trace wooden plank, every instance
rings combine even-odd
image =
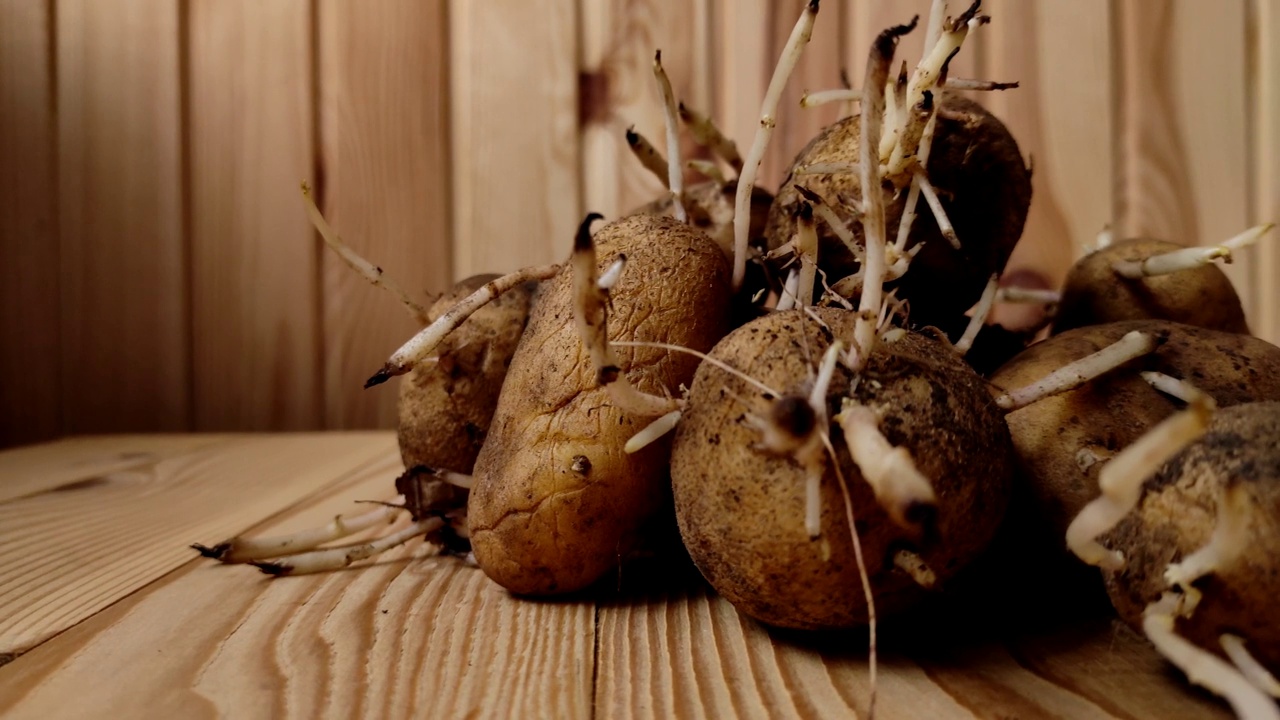
[[[60,251],[61,371],[63,430],[70,433],[109,431],[182,430],[190,427],[190,345],[184,236],[178,3],[171,0],[69,0],[58,2],[56,11],[59,223]]]
[[[319,1],[319,64],[322,203],[328,218],[353,248],[381,267],[411,293],[443,290],[450,280],[450,194],[445,0],[394,0],[371,6],[339,0]],[[341,261],[326,252],[323,262],[323,312],[325,419],[328,428],[394,427],[397,396],[394,387],[365,392],[361,388],[365,379],[379,367],[390,353],[420,328],[394,299],[353,274]]]
[[[377,458],[396,456],[394,437],[387,433],[254,437],[205,448],[153,464],[101,476],[101,480],[64,492],[38,494],[0,504],[0,653],[27,649],[79,622],[192,559],[191,542],[213,543],[242,531]]]
[[[0,0],[0,219],[0,306],[7,309],[0,317],[0,407],[6,408],[0,419],[0,447],[48,439],[57,435],[60,429],[59,342],[56,135],[51,3],[26,0]]]
[[[759,124],[761,106],[775,57],[769,57],[770,47],[769,15],[771,0],[713,0],[711,7],[712,27],[711,38],[715,116],[724,132],[736,141],[744,158],[748,152]],[[760,178],[758,184],[771,190],[776,190],[777,180]]]
[[[793,718],[865,717],[870,687],[865,634],[830,634],[813,638],[770,631],[738,614],[727,601],[698,591],[646,595],[644,600],[602,605],[599,618],[597,706],[600,718],[726,717]],[[1178,681],[1144,639],[1105,620],[1079,623],[1045,637],[1030,637],[1008,646],[993,641],[909,635],[912,630],[901,626],[881,634],[876,718],[1047,718],[1228,718],[1229,710]]]
[[[1254,116],[1252,145],[1249,156],[1252,160],[1253,195],[1252,200],[1252,223],[1280,222],[1280,164],[1274,161],[1280,157],[1280,6],[1272,0],[1251,3],[1252,12],[1248,26],[1250,35],[1252,82],[1250,90]],[[1280,238],[1275,235],[1279,230],[1272,230],[1273,235],[1262,242],[1257,249],[1257,265],[1254,308],[1256,312],[1251,328],[1255,334],[1274,344],[1280,344]]]
[[[1116,145],[1120,156],[1117,221],[1121,236],[1146,235],[1188,244],[1218,242],[1243,230],[1248,222],[1247,152],[1246,108],[1245,0],[1207,4],[1189,0],[1121,0],[1118,4],[1120,108]],[[1236,286],[1251,321],[1256,313],[1252,293],[1254,262],[1240,262],[1224,268]]]
[[[1095,244],[1098,233],[1113,222],[1113,185],[1105,180],[1112,174],[1113,162],[1111,115],[1107,110],[1112,102],[1111,16],[1104,3],[1021,2],[1017,0],[993,0],[982,7],[994,17],[991,25],[983,29],[983,72],[990,79],[1021,82],[1019,89],[983,94],[980,100],[1010,128],[1024,157],[1034,165],[1032,202],[1023,236],[1007,266],[1006,276],[1012,283],[1025,287],[1060,288],[1072,263]],[[998,308],[994,320],[1012,327],[1032,325],[1042,312],[1039,307],[1010,305]]]
[[[711,113],[710,95],[711,69],[708,64],[709,29],[707,23],[710,0],[649,0],[623,3],[616,0],[580,0],[582,63],[579,73],[584,207],[612,219],[662,195],[665,186],[635,160],[626,143],[624,133],[631,126],[665,152],[665,128],[661,99],[651,70],[655,50],[662,49],[663,63],[677,98],[702,113]],[[687,134],[682,133],[681,156],[687,160],[698,150]]]
[[[269,581],[254,571],[195,560],[0,669],[0,714],[15,718],[79,715],[134,716],[143,702],[148,713],[174,718],[218,714],[237,717],[401,716],[494,718],[519,717],[588,718],[591,714],[594,605],[583,602],[541,603],[515,599],[457,559],[432,557],[430,547],[418,544],[391,552],[375,564],[342,572]],[[317,525],[350,508],[352,500],[387,497],[393,461],[370,465],[299,511],[255,528],[255,533],[274,534]],[[127,676],[103,672],[104,667],[120,668]]]
[[[566,259],[577,226],[582,218],[582,192],[578,118],[578,40],[576,3],[539,0],[508,4],[451,0],[449,4],[450,83],[452,122],[454,276],[458,278],[485,272],[507,272],[521,267]]]
[[[321,384],[317,247],[298,192],[299,181],[313,178],[313,126],[310,10],[307,3],[199,0],[190,5],[189,44],[192,307],[195,429],[200,430],[292,430],[318,428],[322,424],[323,388]]]
[[[82,436],[8,450],[0,453],[0,504],[17,498],[64,488],[73,489],[81,483],[95,481],[103,476],[153,465],[161,460],[233,439],[238,436],[209,434],[193,435],[134,435]]]

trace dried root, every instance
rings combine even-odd
[[[303,182],[301,188],[310,220],[325,242],[344,262],[373,285],[384,289],[395,295],[412,317],[422,325],[427,325],[428,315],[426,308],[413,300],[409,294],[390,278],[385,276],[383,269],[365,260],[347,245],[325,219],[313,199],[309,183]]]
[[[1110,346],[1066,365],[1030,385],[1007,392],[996,399],[996,405],[1007,411],[1013,411],[1049,396],[1073,389],[1120,366],[1131,360],[1154,350],[1156,346],[1155,338],[1149,334],[1132,331]]]
[[[744,163],[735,142],[724,134],[709,117],[700,114],[687,107],[684,103],[680,102],[678,108],[679,117],[689,129],[694,139],[699,145],[708,149],[716,156],[728,164],[736,173],[740,173]]]
[[[632,152],[645,168],[661,181],[664,187],[669,188],[668,162],[650,141],[630,126],[626,131],[625,136],[628,146]]]
[[[767,89],[761,108],[760,126],[744,163],[739,179],[735,201],[734,232],[734,258],[732,285],[735,290],[741,287],[745,274],[749,237],[750,203],[756,176],[776,124],[776,116],[782,92],[805,46],[809,42],[819,7],[819,0],[811,0],[806,5],[783,50]]]

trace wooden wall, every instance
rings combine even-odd
[[[394,424],[395,388],[361,391],[361,382],[415,327],[399,306],[320,251],[296,191],[301,179],[317,186],[324,210],[350,243],[412,290],[436,291],[454,278],[561,258],[585,209],[616,215],[654,196],[660,187],[628,157],[621,133],[631,123],[660,143],[661,117],[649,67],[659,46],[679,97],[712,112],[743,145],[750,142],[770,68],[804,0],[8,0],[0,4],[0,445],[72,433],[111,431],[350,428]],[[976,35],[956,63],[961,74],[1022,82],[1021,89],[984,98],[1009,125],[1035,164],[1035,198],[1024,241],[1010,267],[1057,280],[1104,226],[1191,242],[1212,242],[1280,213],[1280,0],[986,0],[994,22]],[[885,25],[927,12],[928,0],[825,0],[812,43],[787,98],[762,176],[773,186],[790,158],[833,112],[800,110],[799,90],[836,86],[842,66],[859,76],[870,38]],[[1258,334],[1280,341],[1280,243],[1274,238],[1231,268]],[[900,51],[916,57],[922,42],[918,31]]]

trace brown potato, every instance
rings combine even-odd
[[[1161,319],[1223,331],[1249,334],[1241,302],[1228,278],[1216,264],[1208,264],[1174,273],[1136,279],[1125,278],[1115,272],[1111,266],[1118,261],[1142,260],[1155,255],[1182,249],[1183,245],[1159,240],[1140,238],[1117,242],[1090,254],[1075,263],[1068,274],[1053,327],[1054,334],[1073,328],[1126,320]]]
[[[942,235],[924,199],[920,199],[908,247],[925,244],[905,275],[887,288],[897,288],[899,297],[909,300],[913,324],[934,324],[964,313],[977,301],[990,276],[1002,271],[1022,232],[1031,199],[1030,174],[1013,137],[998,119],[974,102],[944,90],[937,114],[937,129],[928,165],[928,177],[937,189],[962,246],[957,252]],[[861,191],[856,173],[794,175],[797,167],[820,162],[858,162],[859,119],[856,115],[827,127],[800,152],[777,194],[765,232],[770,249],[786,243],[795,232],[795,211],[802,198],[794,187],[798,182],[828,200],[847,223],[854,218],[846,208],[861,203]],[[819,222],[819,263],[831,283],[856,271],[858,263],[824,222]],[[905,190],[885,202],[889,242],[894,241],[907,194]],[[850,222],[855,238],[862,244],[860,223]]]
[[[504,376],[526,324],[535,284],[530,284],[507,293],[475,313],[442,343],[436,352],[437,362],[420,364],[400,382],[398,437],[402,459],[407,469],[423,466],[469,474],[487,434]],[[498,276],[494,275],[477,275],[459,282],[431,306],[428,313],[429,321],[434,321],[457,302]]]
[[[731,181],[722,185],[713,181],[706,181],[685,188],[685,206],[691,224],[701,229],[718,244],[728,257],[732,257],[734,237],[733,222],[735,197],[737,190],[737,181]],[[767,190],[753,187],[751,202],[751,218],[749,236],[753,246],[763,247],[764,226],[774,198]],[[633,210],[630,214],[672,215],[674,211],[674,202],[669,193],[663,197]]]
[[[830,463],[822,480],[821,536],[811,541],[805,526],[805,473],[794,460],[758,449],[761,438],[748,416],[768,414],[772,403],[756,387],[706,362],[694,378],[687,409],[674,440],[671,468],[678,523],[689,554],[708,581],[742,612],[771,625],[807,629],[856,626],[868,620],[840,487]],[[911,334],[878,346],[854,390],[849,372],[838,365],[828,396],[831,416],[840,410],[841,398],[849,395],[881,414],[880,428],[891,444],[908,448],[922,474],[932,482],[938,498],[936,516],[922,525],[932,532],[912,531],[892,522],[850,458],[839,428],[833,425],[832,440],[848,483],[877,607],[882,616],[902,610],[925,595],[925,591],[891,561],[897,549],[915,550],[943,585],[988,544],[1003,514],[1013,470],[1009,436],[985,383],[948,348],[921,335]],[[815,362],[836,337],[851,337],[856,314],[836,309],[816,309],[828,332],[799,310],[777,312],[739,328],[718,344],[711,355],[783,394],[807,390],[806,382]]]
[[[1134,330],[1152,333],[1162,344],[1152,353],[1072,391],[1044,399],[1008,414],[1007,421],[1036,513],[1061,542],[1068,525],[1084,505],[1099,495],[1097,476],[1104,462],[1179,408],[1179,403],[1149,386],[1135,371],[1154,370],[1184,380],[1213,397],[1223,407],[1259,400],[1280,400],[1280,348],[1249,336],[1157,320],[1139,320],[1091,326],[1068,331],[1031,346],[991,376],[992,384],[1004,390],[1025,386],[1061,366],[1099,350]]]
[[[504,384],[488,437],[476,462],[467,520],[476,559],[488,576],[516,594],[549,594],[570,592],[590,585],[617,564],[635,540],[636,531],[664,503],[670,442],[659,442],[631,455],[622,451],[626,440],[650,421],[620,412],[597,382],[597,374],[575,328],[569,267],[542,286]],[[723,252],[701,231],[666,217],[635,215],[611,223],[595,233],[599,268],[607,268],[620,253],[628,257],[626,268],[611,292],[610,340],[664,341],[706,351],[727,331],[730,290],[729,264]],[[618,347],[620,365],[633,384],[646,393],[674,394],[692,378],[698,359],[658,349]]]
[[[1178,633],[1211,652],[1221,654],[1220,635],[1231,633],[1245,638],[1249,652],[1273,672],[1280,672],[1280,623],[1276,623],[1276,599],[1280,597],[1280,571],[1276,567],[1280,549],[1280,402],[1247,403],[1219,411],[1207,433],[1163,466],[1145,485],[1141,503],[1101,540],[1105,547],[1123,552],[1126,562],[1122,570],[1104,573],[1109,594],[1122,619],[1141,629],[1143,609],[1169,588],[1164,576],[1167,567],[1208,544],[1215,528],[1218,506],[1228,488],[1237,487],[1246,494],[1242,520],[1247,538],[1242,551],[1195,585],[1203,594],[1191,617],[1178,620]]]

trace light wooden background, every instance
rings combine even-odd
[[[394,421],[394,389],[360,390],[361,382],[415,328],[400,308],[320,251],[296,189],[303,178],[318,186],[324,209],[349,242],[412,289],[440,290],[453,278],[561,258],[584,210],[617,214],[654,196],[658,187],[627,155],[621,131],[632,122],[660,143],[660,116],[649,68],[653,49],[661,47],[678,96],[713,113],[742,144],[749,143],[770,69],[802,0],[0,0],[0,444],[98,431],[315,429],[390,426]],[[1280,212],[1280,0],[987,0],[994,23],[979,32],[957,61],[957,74],[1022,81],[1022,89],[987,98],[1035,162],[1035,198],[1024,242],[1010,269],[1034,269],[1056,280],[1104,226],[1188,242],[1212,242]],[[788,98],[763,177],[772,186],[795,151],[832,115],[796,107],[799,90],[836,86],[841,66],[859,78],[868,41],[880,28],[927,10],[928,0],[825,0],[811,47]],[[1280,340],[1280,244],[1271,241],[1232,268],[1258,334]],[[919,56],[920,31],[902,44],[906,58]]]

